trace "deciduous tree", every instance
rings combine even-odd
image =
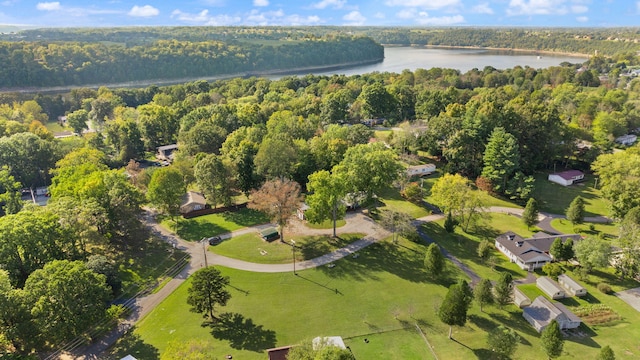
[[[609,244],[595,237],[586,237],[574,245],[575,255],[581,266],[590,272],[594,268],[608,267],[611,254],[611,248]]]
[[[259,190],[252,191],[248,207],[266,213],[272,221],[278,224],[280,228],[280,239],[284,242],[284,227],[300,205],[303,199],[300,193],[300,185],[294,181],[286,179],[276,179],[265,182]]]
[[[395,244],[397,241],[397,235],[409,232],[415,228],[412,223],[413,219],[409,214],[393,210],[383,209],[380,213],[380,225],[384,228],[392,233],[392,239]]]
[[[483,305],[488,305],[494,303],[493,286],[489,279],[482,279],[476,285],[474,289],[474,298],[480,307],[480,311],[483,311]]]
[[[232,193],[231,166],[224,161],[222,157],[214,154],[208,154],[198,161],[194,168],[194,173],[197,185],[207,198],[209,203],[216,207],[220,202],[227,206],[231,205],[232,201]]]
[[[162,212],[169,215],[173,218],[178,215],[183,195],[186,193],[186,187],[181,173],[171,167],[166,167],[156,170],[153,174],[148,187],[147,196],[148,200],[157,207]]]
[[[628,151],[600,155],[592,165],[592,169],[599,177],[599,186],[602,193],[602,197],[608,201],[611,216],[618,219],[622,219],[629,210],[640,205],[640,154]]]
[[[225,306],[232,295],[225,289],[229,284],[229,278],[221,275],[220,271],[213,267],[206,267],[193,274],[191,281],[191,285],[188,290],[187,302],[191,307],[191,311],[203,314],[204,318],[208,317],[213,322],[216,318],[214,315],[214,308],[218,305]]]
[[[487,344],[492,351],[497,353],[506,358],[510,358],[514,353],[520,340],[520,336],[512,329],[500,325],[489,332],[487,340]]]
[[[305,212],[305,216],[311,223],[319,223],[331,219],[333,223],[333,237],[336,237],[336,221],[345,215],[346,208],[343,201],[346,194],[346,181],[335,173],[332,174],[325,170],[321,170],[314,173],[309,176],[309,181],[307,184],[307,189],[310,193],[306,197],[306,202],[310,208]]]

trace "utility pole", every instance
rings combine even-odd
[[[293,265],[293,271],[294,275],[297,275],[295,263],[296,262],[295,253],[296,244],[294,240],[291,240],[292,249]]]
[[[208,239],[204,238],[201,240],[203,251],[205,267],[208,267],[208,263],[207,256],[206,246],[205,244],[207,240]]]

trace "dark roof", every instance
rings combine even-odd
[[[566,235],[550,235],[543,232],[538,232],[531,238],[525,239],[511,231],[508,232],[497,237],[495,240],[513,254],[517,256],[525,262],[534,258],[540,255],[548,256],[548,254],[552,244],[556,238],[560,238],[563,243],[570,238],[575,241],[581,239],[581,236],[576,234]]]
[[[582,171],[576,170],[568,170],[561,172],[552,174],[552,175],[556,175],[566,180],[570,180],[577,176],[584,176],[584,174]]]
[[[276,348],[268,349],[267,348],[268,358],[270,360],[286,360],[290,349],[293,347],[291,346],[285,346]]]
[[[276,234],[278,234],[278,230],[274,227],[270,227],[265,229],[260,232],[261,236],[264,237],[272,236]]]

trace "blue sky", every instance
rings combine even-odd
[[[591,26],[640,26],[640,0],[188,0],[182,1],[122,0],[100,1],[64,0],[48,1],[11,0],[0,0],[0,25],[27,25],[47,27],[155,25],[212,25],[216,26],[253,25],[357,25],[380,26],[540,26],[584,27]]]

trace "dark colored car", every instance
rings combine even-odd
[[[221,243],[222,240],[220,236],[215,236],[207,239],[209,245],[216,245],[220,243]]]

